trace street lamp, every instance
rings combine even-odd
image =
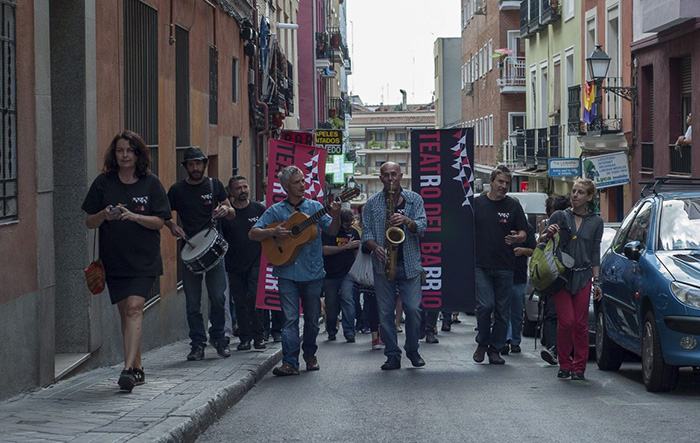
[[[347,181],[347,188],[349,189],[353,189],[358,187],[358,185],[356,181],[353,176],[350,176]]]
[[[602,82],[607,76],[607,74],[611,60],[607,53],[603,52],[601,44],[596,44],[596,48],[586,59],[589,74],[595,82]],[[601,86],[603,91],[610,92],[623,98],[629,101],[636,102],[637,92],[636,86],[627,86],[613,87]]]

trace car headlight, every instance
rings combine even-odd
[[[683,303],[691,307],[700,308],[700,288],[692,286],[677,282],[672,282],[670,285],[672,292],[677,299]]]

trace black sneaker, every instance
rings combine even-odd
[[[261,338],[259,339],[254,339],[253,342],[253,347],[256,349],[266,349],[266,345],[264,340]]]
[[[414,367],[421,367],[425,366],[425,362],[417,351],[413,351],[415,352],[407,352],[406,355],[408,359],[409,359]]]
[[[327,339],[329,341],[335,341],[336,339],[336,334],[330,334],[329,332]]]
[[[584,373],[572,373],[571,376],[571,380],[576,381],[581,381],[585,380]]]
[[[510,352],[513,353],[521,353],[521,347],[518,345],[511,345],[510,348]]]
[[[571,373],[570,370],[566,370],[560,369],[557,374],[557,378],[562,379],[568,379],[571,377]]]
[[[353,336],[347,336],[349,337],[345,337],[347,343],[354,343],[356,342],[356,338]]]
[[[281,342],[282,340],[282,333],[280,332],[272,332],[273,342]]]
[[[474,352],[473,356],[473,360],[478,363],[480,363],[484,361],[485,353],[486,355],[487,347],[485,346],[481,346],[479,345]]]
[[[188,355],[187,358],[188,361],[198,361],[203,359],[204,357],[204,348],[199,346],[192,346],[191,351]]]
[[[401,367],[401,361],[400,357],[393,356],[389,356],[386,361],[381,367],[382,370],[391,370],[400,369]]]
[[[145,373],[143,369],[144,368],[139,369],[137,368],[132,370],[136,380],[135,385],[141,385],[145,383]]]
[[[500,353],[500,354],[504,355],[508,355],[510,351],[510,348],[508,344],[507,344],[501,348]]]
[[[251,344],[250,340],[242,340],[237,347],[237,350],[241,351],[246,350],[250,350],[251,348]]]
[[[231,357],[231,353],[228,339],[224,340],[222,340],[218,342],[216,346],[217,354],[223,358]]]
[[[129,392],[131,392],[136,384],[136,378],[131,368],[122,371],[119,378],[118,383],[120,389]]]
[[[441,331],[446,332],[450,332],[451,330],[451,324],[449,323],[443,322],[442,324]]]
[[[541,358],[545,361],[551,365],[557,365],[558,361],[556,353],[551,349],[546,348],[541,351]]]

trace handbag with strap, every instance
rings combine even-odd
[[[371,254],[366,254],[359,250],[354,262],[348,274],[354,282],[362,286],[370,287],[374,286],[374,275]]]
[[[96,258],[97,229],[95,229],[94,234],[92,261],[84,270],[85,275],[88,288],[92,294],[97,295],[103,292],[105,288],[106,274],[104,266],[100,258]]]

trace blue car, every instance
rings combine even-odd
[[[700,337],[700,179],[662,178],[646,185],[640,199],[625,218],[610,248],[602,258],[601,274],[603,297],[596,315],[596,361],[600,370],[618,370],[621,364],[626,350],[641,357],[643,380],[648,391],[671,391],[677,384],[679,366],[700,366],[700,351],[698,344]]]

